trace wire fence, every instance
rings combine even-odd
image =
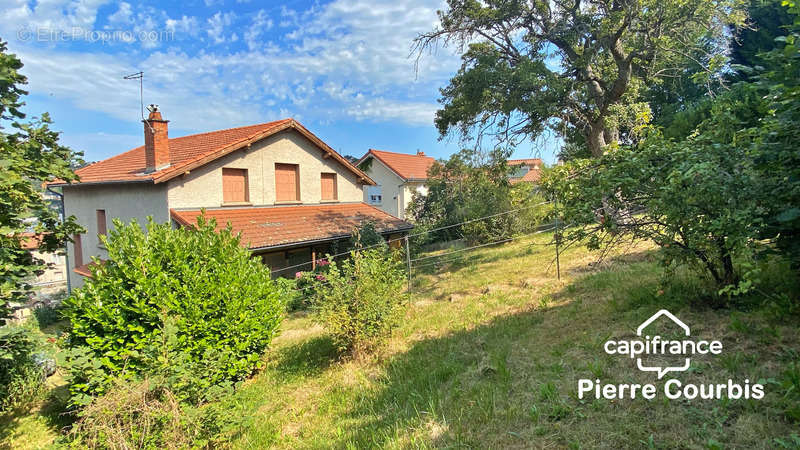
[[[338,257],[349,255],[353,252],[359,252],[380,247],[385,247],[394,242],[403,241],[405,245],[406,259],[406,268],[408,279],[408,290],[411,292],[413,271],[430,267],[441,266],[461,260],[475,250],[517,241],[536,235],[556,231],[556,236],[551,242],[531,245],[553,245],[555,249],[555,259],[557,276],[560,280],[560,252],[559,246],[560,240],[558,234],[559,229],[565,227],[557,220],[553,223],[540,226],[536,231],[494,241],[451,250],[441,253],[411,258],[409,247],[409,239],[460,226],[467,224],[515,213],[552,203],[552,201],[546,201],[532,205],[461,222],[395,238],[376,244],[327,255],[323,258],[313,259],[309,261],[270,271],[273,274],[301,267],[312,265],[314,261],[325,259],[332,260]],[[322,279],[315,281],[310,285],[294,290],[303,295],[297,300],[307,300],[313,298],[307,292],[330,284],[330,281]]]

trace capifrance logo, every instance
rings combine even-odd
[[[607,340],[602,348],[608,355],[619,355],[636,361],[636,368],[643,372],[655,372],[658,381],[671,372],[684,372],[690,368],[692,355],[720,355],[724,349],[720,340],[692,340],[690,327],[664,308],[643,322],[636,330],[637,339],[623,340]],[[764,395],[764,385],[757,383],[751,384],[749,378],[739,383],[729,378],[725,383],[703,384],[684,383],[674,378],[668,378],[662,383],[661,390],[653,383],[639,384],[634,383],[616,384],[602,383],[600,379],[578,379],[578,399],[587,397],[610,400],[639,397],[651,400],[657,397],[660,391],[668,399],[750,399],[762,399]],[[678,340],[666,339],[658,335],[651,336],[643,333],[649,326],[661,318],[670,320],[683,331],[683,338]],[[648,365],[642,360],[648,356],[668,358],[683,362],[675,365]]]

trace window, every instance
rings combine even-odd
[[[338,200],[336,173],[321,173],[321,200]]]
[[[382,202],[382,190],[381,186],[369,186],[367,190],[368,200],[369,204],[376,205],[380,205]]]
[[[107,234],[107,228],[106,211],[101,209],[96,210],[97,228],[97,232],[98,236]]]
[[[247,174],[247,169],[222,168],[223,190],[223,203],[241,203],[249,201]]]
[[[82,248],[81,235],[76,233],[73,237],[74,257],[74,266],[77,267],[83,264],[82,252]]]
[[[300,201],[299,176],[299,167],[295,164],[287,164],[275,163],[276,195],[276,202],[293,202]]]

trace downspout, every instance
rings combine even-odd
[[[64,245],[65,255],[65,265],[66,273],[65,273],[67,284],[68,296],[71,295],[71,286],[69,270],[68,244],[66,241]],[[60,199],[60,208],[61,218],[62,224],[65,219],[65,214],[64,195],[61,193],[52,190],[52,189],[49,185],[46,189],[46,191],[59,197]]]

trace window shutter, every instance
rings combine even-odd
[[[74,266],[77,267],[83,265],[82,246],[81,235],[76,233],[73,237],[74,255]]]
[[[223,184],[223,202],[225,203],[248,202],[247,175],[247,169],[242,169],[222,168]]]
[[[97,235],[107,235],[107,228],[106,211],[101,209],[96,210],[97,224]]]
[[[275,167],[276,193],[276,201],[280,202],[295,201],[299,201],[299,185],[298,166],[294,164],[283,164],[277,163]]]
[[[335,200],[338,198],[337,193],[337,181],[335,173],[321,173],[321,200]]]

